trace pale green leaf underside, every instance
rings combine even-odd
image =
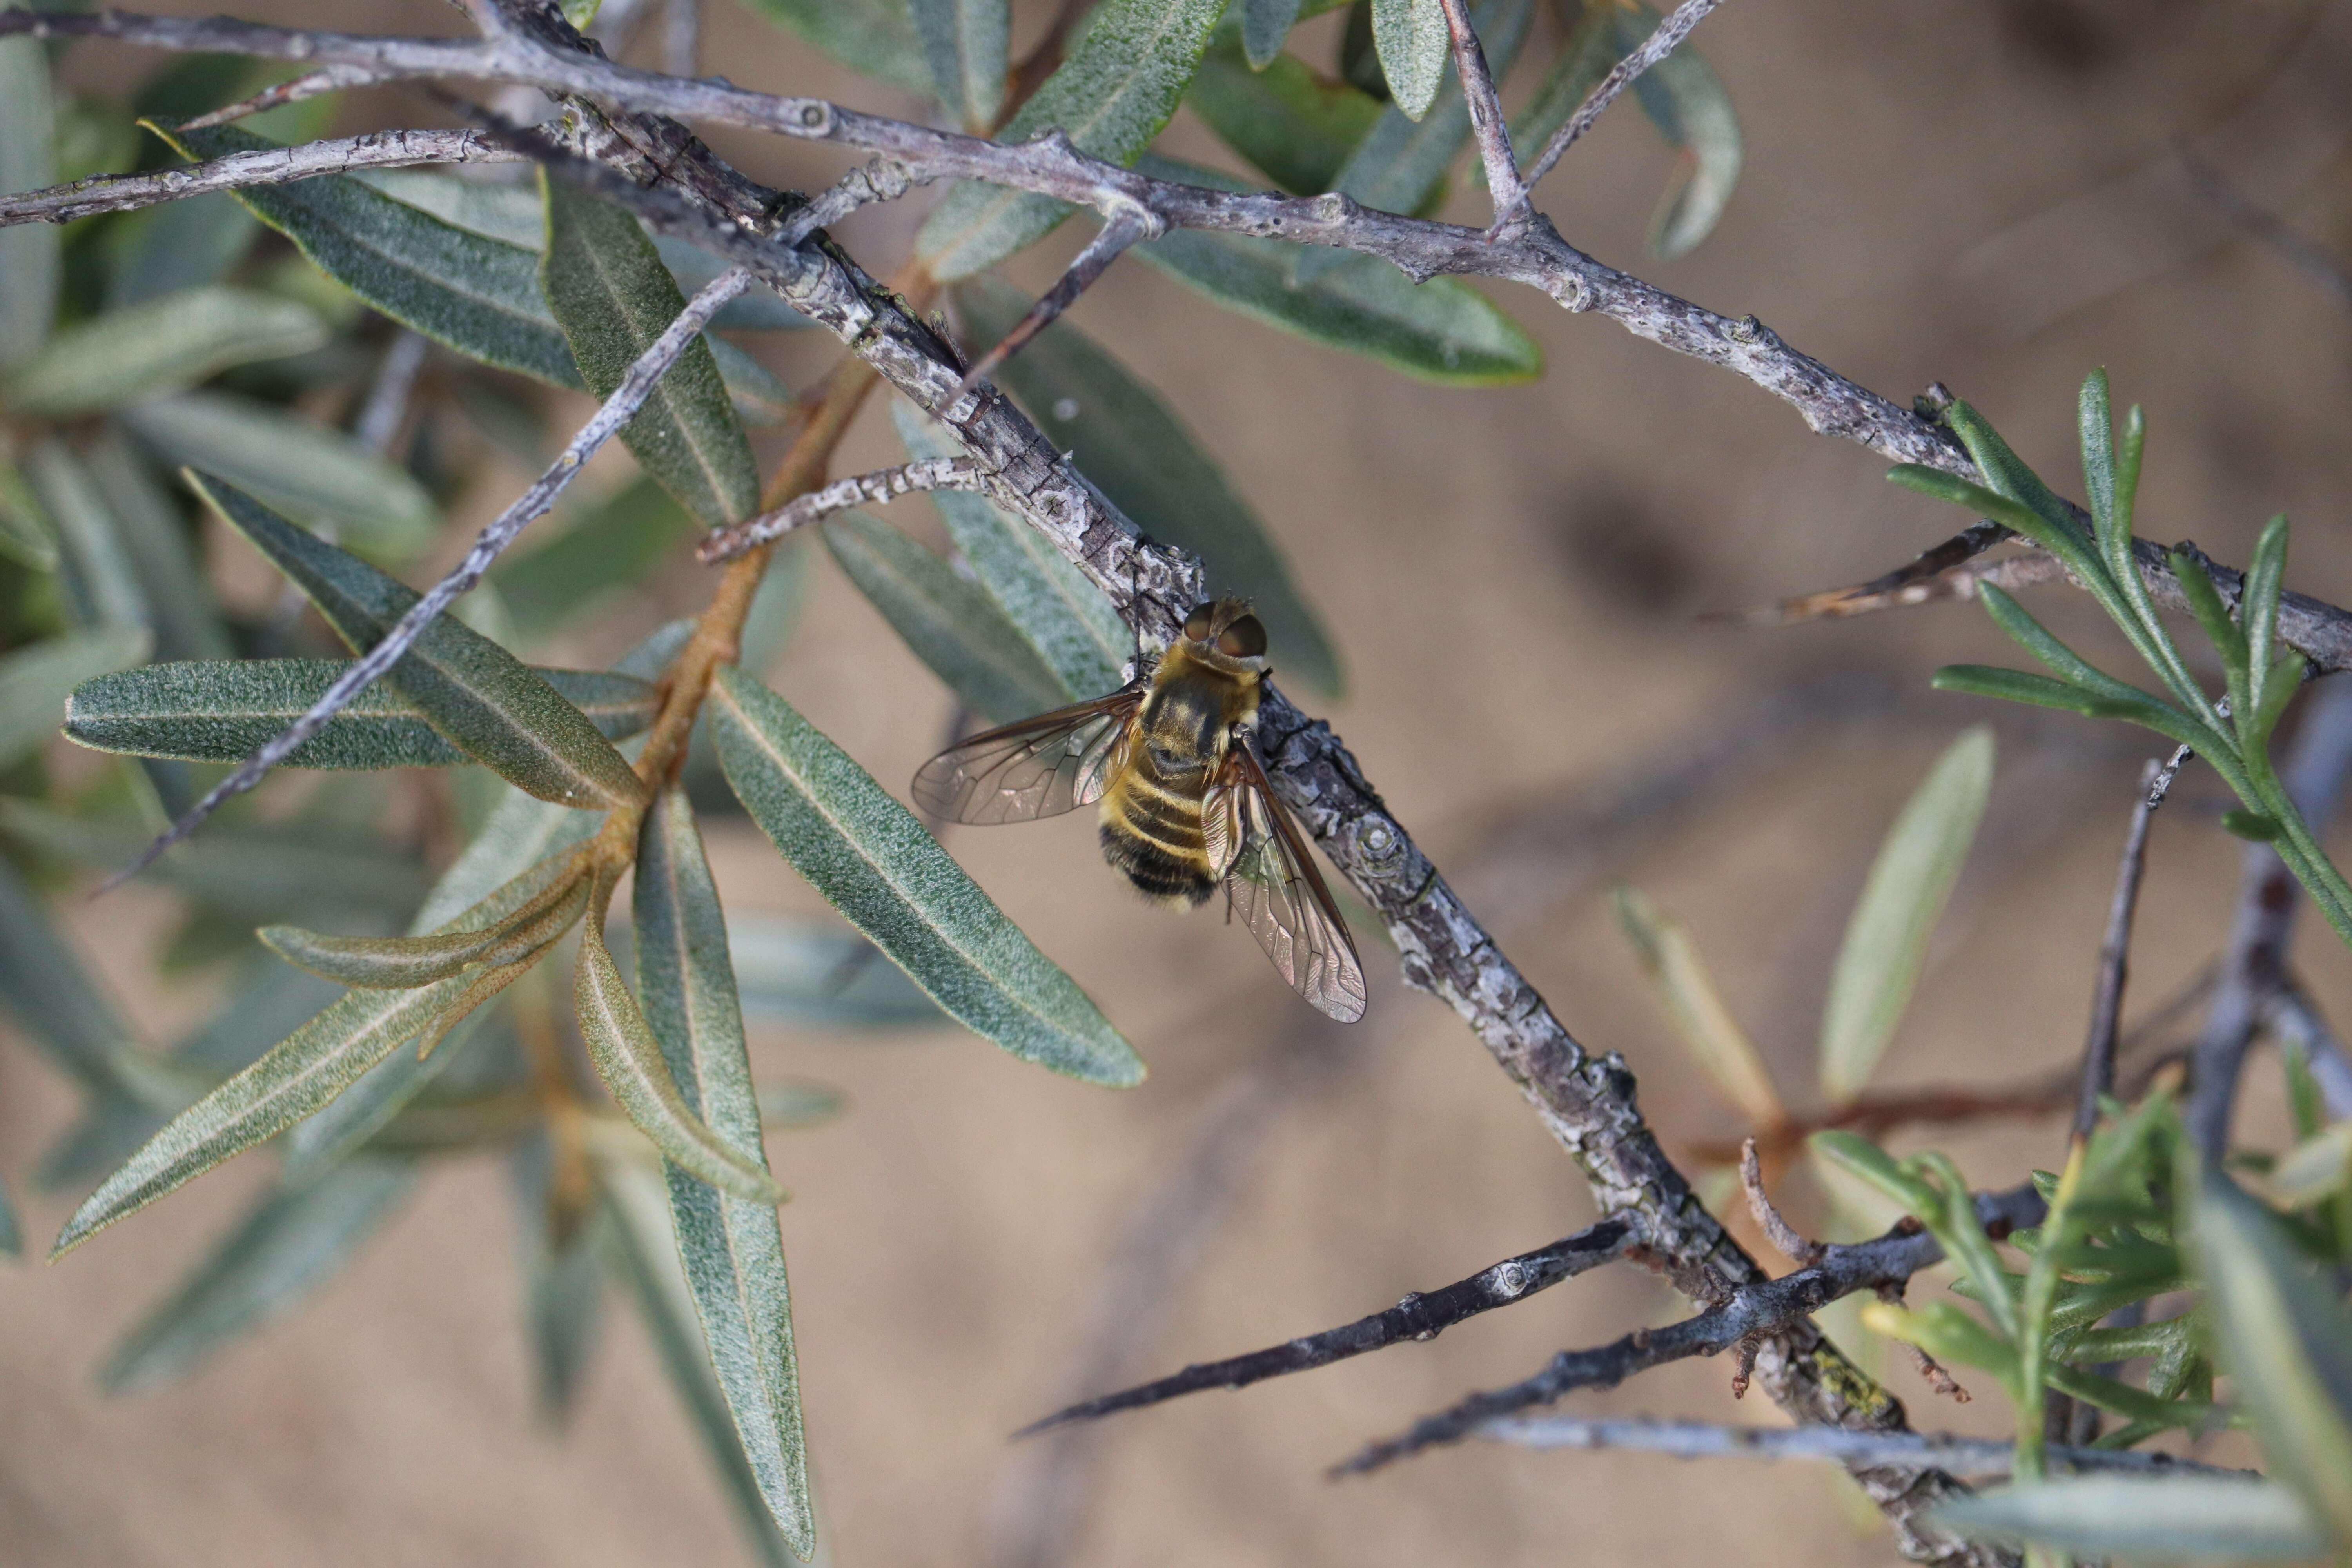
[[[1412,120],[1422,119],[1437,95],[1451,61],[1448,34],[1439,0],[1370,0],[1374,40],[1382,71],[1397,108]]]
[[[116,626],[97,631],[65,634],[0,657],[0,768],[11,767],[38,749],[55,731],[71,694],[85,682],[123,669],[147,657],[152,639],[145,628]]]
[[[84,414],[191,385],[231,366],[302,353],[325,343],[329,329],[310,310],[294,300],[247,289],[215,286],[199,288],[103,313],[54,337],[39,355],[20,366],[0,388],[0,400],[18,414],[53,417]]]
[[[1017,1056],[1086,1080],[1122,1086],[1141,1081],[1144,1065],[1076,984],[1028,941],[895,798],[779,697],[737,669],[721,669],[711,699],[714,731],[728,780],[752,816],[800,873],[959,1021]]]
[[[2325,1557],[2327,1543],[2289,1488],[2268,1482],[2189,1476],[2153,1478],[2079,1474],[2029,1486],[2015,1485],[1945,1503],[1930,1516],[1930,1522],[1971,1538],[2034,1542],[2081,1555],[2151,1563],[2194,1562],[2311,1561]]]

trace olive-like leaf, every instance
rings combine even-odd
[[[52,437],[37,440],[26,452],[25,474],[55,532],[58,549],[61,594],[68,617],[81,629],[150,628],[153,612],[133,559],[93,473],[63,441]]]
[[[308,710],[349,666],[347,661],[302,659],[163,662],[85,679],[65,699],[64,734],[94,751],[223,763],[239,762]],[[418,706],[381,682],[364,690],[281,765],[301,768],[370,770],[401,766],[447,766],[470,759],[434,730]],[[537,668],[536,673],[609,738],[618,740],[646,728],[658,709],[659,690],[653,684],[609,672]],[[0,692],[5,691],[6,662],[0,659]],[[0,697],[0,723],[5,723],[7,703]]]
[[[843,64],[905,91],[927,97],[933,89],[933,83],[905,0],[745,0],[747,9],[782,26]]]
[[[1065,702],[1103,695],[1119,685],[1121,667],[1135,655],[1134,636],[1105,595],[1038,530],[1003,510],[981,495],[940,489],[930,493],[951,538],[978,581],[1059,682]],[[957,449],[929,419],[903,399],[893,399],[891,414],[911,458],[952,457]]]
[[[112,520],[121,549],[143,593],[155,658],[174,660],[227,658],[234,651],[225,620],[193,546],[186,521],[158,473],[110,425],[84,450],[85,465]]]
[[[71,694],[85,682],[137,664],[147,657],[151,639],[144,628],[119,626],[98,631],[68,633],[0,656],[0,768],[12,767],[39,749],[55,731]]]
[[[1176,230],[1136,247],[1134,254],[1227,308],[1314,342],[1361,354],[1417,378],[1456,386],[1502,384],[1535,380],[1542,372],[1539,346],[1507,313],[1462,279],[1437,278],[1416,286],[1385,260],[1354,252],[1337,258],[1307,279],[1293,274],[1298,247],[1283,241],[1195,230]],[[1244,191],[1248,187],[1223,174],[1149,153],[1134,166],[1151,176],[1221,190]]]
[[[835,922],[746,910],[729,917],[730,956],[743,1014],[751,1022],[795,1027],[866,1031],[937,1026],[950,1022],[928,994],[860,934]]]
[[[542,252],[546,242],[546,213],[536,184],[495,183],[424,168],[360,171],[350,177],[395,201],[421,210],[455,227],[522,249]]]
[[[1621,42],[1621,5],[1612,4],[1585,5],[1532,97],[1509,123],[1512,142],[1523,160],[1532,157],[1568,120],[1614,66],[1626,48]]]
[[[966,704],[992,722],[1003,723],[1060,707],[1066,700],[1059,681],[983,589],[958,574],[948,563],[890,525],[855,510],[835,515],[823,523],[824,540],[841,566],[910,647]]]
[[[997,374],[1054,442],[1146,535],[1197,552],[1208,566],[1212,589],[1247,596],[1265,627],[1275,668],[1318,690],[1334,694],[1342,685],[1336,653],[1296,584],[1275,538],[1169,405],[1109,353],[1066,321],[1049,327]],[[1010,286],[986,279],[957,290],[955,300],[975,341],[995,342],[1018,321],[1026,304]]]
[[[749,1542],[769,1568],[794,1568],[797,1559],[772,1519],[756,1477],[744,1457],[726,1401],[714,1377],[701,1334],[697,1330],[697,1303],[679,1264],[679,1251],[659,1175],[648,1163],[616,1158],[599,1160],[596,1173],[602,1209],[610,1223],[596,1228],[595,1237],[608,1267],[635,1306],[672,1386],[724,1485]]]
[[[2220,1359],[2252,1419],[2271,1469],[2291,1486],[2341,1552],[2352,1549],[2352,1321],[2336,1289],[2291,1247],[2278,1221],[2219,1172],[2208,1169],[2199,1177],[2194,1211],[2195,1250],[2206,1293],[2217,1321]]]
[[[445,614],[435,618],[383,679],[420,709],[441,735],[517,786],[544,798],[588,810],[644,799],[644,786],[625,762],[590,720],[510,654]],[[254,500],[217,479],[193,474],[189,480],[211,505],[303,591],[340,636],[358,651],[374,645],[417,600],[419,595],[361,560],[297,528]]]
[[[1381,102],[1351,83],[1324,78],[1294,56],[1279,53],[1262,67],[1245,57],[1240,42],[1224,38],[1222,27],[1210,46],[1187,92],[1187,102],[1232,150],[1284,189],[1301,195],[1331,190],[1349,159],[1382,115]]]
[[[1722,81],[1702,56],[1685,41],[1633,82],[1635,94],[1648,117],[1679,154],[1651,222],[1647,240],[1652,254],[1669,260],[1689,253],[1714,230],[1737,185],[1744,160],[1744,143],[1738,121]],[[1631,12],[1617,7],[1624,54],[1639,47],[1662,21],[1656,9],[1643,4]]]
[[[267,927],[255,933],[265,945],[295,966],[349,986],[364,989],[410,989],[434,984],[476,967],[495,968],[515,963],[559,940],[586,908],[588,869],[583,861],[557,858],[525,877],[535,890],[509,915],[479,930],[403,938],[344,937],[281,925]]]
[[[193,385],[230,366],[304,353],[325,343],[330,331],[313,311],[292,300],[247,289],[212,285],[110,310],[56,334],[38,354],[18,366],[0,387],[0,402],[20,415],[55,418],[86,414]]]
[[[798,406],[790,388],[763,363],[730,342],[707,334],[702,341],[711,353],[732,416],[742,425],[767,427],[783,423],[793,416]]]
[[[776,1523],[798,1555],[812,1555],[814,1542],[785,1259],[775,1210],[718,1190],[671,1164],[665,1164],[673,1221],[712,1364],[749,1462]],[[645,818],[635,874],[635,955],[644,1011],[683,1103],[747,1162],[765,1169],[760,1099],[753,1084],[723,914],[693,815],[682,791],[666,790]]]
[[[1685,929],[1639,890],[1620,883],[1612,889],[1612,910],[1680,1034],[1705,1070],[1760,1130],[1785,1121],[1788,1114],[1758,1049],[1721,998]]]
[[[0,447],[0,553],[38,573],[55,571],[58,563],[58,546],[55,528],[13,457],[5,447]]]
[[[1822,1016],[1819,1047],[1820,1082],[1832,1104],[1847,1103],[1866,1085],[1892,1038],[1925,963],[1929,939],[1952,890],[1988,802],[1995,756],[1991,731],[1979,725],[1966,731],[1948,749],[1889,827],[1853,912],[1833,970]]]
[[[350,176],[329,175],[283,185],[250,187],[235,193],[261,220],[289,237],[314,264],[383,313],[472,358],[561,385],[582,385],[562,333],[548,311],[538,284],[538,258],[531,250],[491,239],[394,199]],[[204,159],[276,145],[236,126],[183,132],[150,121],[149,125],[186,157]]]
[[[110,1001],[53,923],[40,897],[5,859],[0,859],[0,1001],[26,1036],[47,1051],[54,1062],[89,1089],[102,1089],[117,1082],[116,1056],[134,1039]]]
[[[2264,1480],[2184,1475],[2158,1477],[2088,1474],[2001,1489],[1942,1503],[1929,1517],[1929,1523],[1965,1538],[2009,1543],[2032,1542],[2074,1556],[2150,1563],[2308,1562],[2326,1555],[2326,1539],[2291,1489]]]
[[[720,669],[711,697],[714,734],[729,783],[751,816],[795,868],[956,1019],[1016,1056],[1088,1081],[1128,1087],[1142,1079],[1144,1064],[1075,983],[1030,942],[894,797],[782,699],[736,668]]]
[[[97,1375],[101,1389],[115,1395],[155,1387],[188,1374],[230,1343],[291,1310],[343,1268],[393,1215],[415,1186],[415,1168],[407,1161],[372,1159],[349,1163],[308,1186],[272,1189],[252,1206],[211,1252],[112,1349]]]
[[[0,195],[41,189],[54,183],[55,124],[47,47],[37,38],[21,37],[0,40]],[[60,230],[53,225],[28,222],[0,229],[0,367],[34,354],[47,338],[56,307],[59,280]]]
[[[1441,91],[1417,105],[1401,94],[1382,114],[1340,171],[1333,186],[1370,208],[1405,214],[1421,213],[1437,198],[1448,170],[1469,142],[1472,130],[1465,96],[1448,58]],[[1485,0],[1474,6],[1472,18],[1497,81],[1507,74],[1525,37],[1532,16],[1532,0]],[[1354,254],[1323,247],[1295,247],[1303,278]],[[1445,27],[1441,15],[1436,24],[1441,49],[1444,48]],[[1440,11],[1434,0],[1425,0],[1432,14]],[[1381,10],[1375,4],[1376,28]]]
[[[375,558],[394,562],[411,560],[430,547],[439,536],[437,511],[430,497],[411,475],[347,435],[307,421],[287,410],[233,395],[206,390],[163,397],[126,406],[119,413],[122,425],[169,464],[216,475],[284,512],[301,520],[334,519],[351,548]]]
[[[1255,70],[1266,70],[1277,59],[1301,10],[1300,0],[1241,0],[1240,42],[1247,63]]]
[[[1081,150],[1113,163],[1130,165],[1149,146],[1177,109],[1226,0],[1103,0],[1088,16],[1062,64],[1022,107],[999,137],[1008,142],[1024,142],[1050,129],[1060,129]],[[950,190],[918,235],[918,250],[938,279],[952,280],[975,275],[1050,232],[1072,210],[1066,202],[970,181]]]
[[[107,237],[114,257],[106,281],[106,305],[110,311],[220,281],[248,250],[264,227],[249,210],[225,191],[173,200],[119,218],[120,233]]]
[[[984,135],[993,123],[1005,94],[1011,19],[1008,0],[908,0],[908,7],[929,68],[936,99],[961,125]]]
[[[611,396],[635,363],[684,310],[685,300],[643,229],[628,212],[565,183],[541,173],[550,237],[541,265],[541,284],[590,391],[600,398]],[[689,343],[620,435],[642,468],[713,529],[749,517],[759,506],[760,477],[708,343],[698,338]]]
[[[601,930],[604,892],[598,892],[585,923],[574,980],[574,1009],[592,1061],[615,1101],[669,1162],[718,1189],[753,1203],[773,1205],[786,1197],[763,1166],[722,1140],[684,1102],[644,1015],[613,960]]]
[[[1449,36],[1440,0],[1369,0],[1373,37],[1381,67],[1395,105],[1412,121],[1423,119],[1436,98],[1451,62]]]

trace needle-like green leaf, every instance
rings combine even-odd
[[[547,211],[548,242],[541,264],[541,286],[591,393],[609,397],[638,358],[684,310],[685,299],[640,225],[624,210],[561,181],[551,180],[542,170],[541,186]],[[760,479],[741,424],[737,418],[708,343],[699,339],[690,343],[620,435],[642,468],[706,524],[715,529],[747,517],[758,509]]]
[[[383,679],[416,706],[445,738],[518,787],[550,800],[588,810],[644,798],[644,785],[593,721],[511,655],[446,614],[436,617]],[[193,474],[189,479],[210,504],[300,588],[341,637],[357,650],[373,647],[419,596],[370,565],[293,525],[222,481]]]
[[[1103,0],[1089,15],[1063,62],[1002,131],[998,139],[1014,143],[1059,128],[1083,151],[1119,164],[1132,164],[1171,118],[1227,0]],[[977,274],[1050,232],[1072,209],[1051,198],[971,181],[954,187],[934,210],[918,237],[918,249],[935,277],[949,281]],[[1418,0],[1434,13],[1437,0]]]
[[[1832,1103],[1844,1104],[1867,1084],[1895,1030],[1926,961],[1927,944],[1955,884],[1989,800],[1995,749],[1991,731],[1979,725],[1966,731],[1951,744],[1898,815],[1881,846],[1852,915],[1833,971],[1820,1032],[1820,1076],[1823,1090]]]
[[[256,933],[263,943],[299,968],[350,986],[365,989],[410,989],[431,984],[478,966],[488,969],[515,963],[559,940],[586,908],[588,870],[584,864],[561,858],[546,861],[539,874],[526,873],[536,890],[509,914],[481,930],[405,938],[374,938],[331,935],[289,926],[268,926]]]
[[[328,327],[310,309],[289,299],[247,289],[215,286],[194,289],[101,314],[54,336],[40,353],[18,366],[0,387],[0,403],[25,416],[54,418],[86,414],[187,387],[232,366],[308,353],[327,342]]]
[[[782,700],[738,669],[721,668],[710,700],[714,733],[729,782],[750,813],[794,868],[956,1019],[1013,1054],[1087,1081],[1129,1087],[1143,1078],[1143,1063],[1074,982],[1030,942],[894,797]]]
[[[239,761],[299,719],[349,666],[347,660],[256,659],[151,664],[87,679],[73,688],[63,707],[66,736],[95,751],[224,763]],[[402,766],[447,766],[470,759],[435,731],[418,706],[381,682],[362,692],[282,764],[300,768],[369,770]],[[646,728],[658,707],[658,688],[613,672],[539,668],[535,672],[609,738],[618,740]],[[0,693],[5,692],[6,665],[0,662]],[[0,699],[0,723],[8,706]]]
[[[983,589],[958,574],[947,562],[883,521],[854,510],[826,520],[822,527],[825,542],[843,569],[912,649],[968,706],[997,724],[1055,709],[1067,700],[1059,680]]]
[[[803,1558],[814,1549],[787,1277],[780,1228],[774,1208],[725,1194],[671,1164],[665,1164],[673,1221],[709,1352],[745,1455],[780,1531]],[[753,1084],[723,914],[690,808],[682,791],[664,792],[645,819],[635,875],[635,953],[644,1011],[683,1103],[747,1162],[765,1170],[760,1100]]]
[[[2147,1563],[2306,1562],[2326,1555],[2326,1540],[2291,1489],[2266,1481],[2191,1476],[2146,1477],[2092,1474],[2002,1489],[1947,1502],[1934,1510],[1929,1522],[1964,1537],[2011,1544],[2029,1542],[2080,1557]]]
[[[152,1388],[188,1374],[231,1342],[291,1310],[346,1265],[394,1212],[415,1185],[415,1167],[407,1161],[373,1159],[347,1163],[306,1186],[268,1191],[196,1267],[119,1342],[98,1373],[102,1390],[117,1395]]]

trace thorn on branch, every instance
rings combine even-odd
[[[1040,298],[998,344],[982,355],[965,374],[948,400],[948,406],[965,396],[1066,311],[1126,249],[1140,241],[1157,237],[1167,230],[1165,222],[1145,206],[1122,202],[1058,280]]]
[[[1751,1136],[1743,1142],[1739,1170],[1743,1189],[1752,1215],[1769,1241],[1789,1261],[1800,1268],[1808,1268],[1819,1262],[1828,1250],[1822,1243],[1802,1237],[1779,1212],[1765,1190],[1756,1139]],[[1735,1379],[1735,1389],[1744,1389],[1745,1379]]]
[[[1735,1400],[1743,1399],[1752,1379],[1758,1358],[1769,1336],[1760,1331],[1743,1336],[1733,1347],[1734,1369],[1731,1384],[1731,1393]]]

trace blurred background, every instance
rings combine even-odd
[[[1686,1309],[1647,1276],[1605,1269],[1417,1345],[1017,1446],[1006,1434],[1076,1396],[1347,1321],[1570,1232],[1594,1216],[1579,1172],[1448,1009],[1398,984],[1391,953],[1367,941],[1373,1013],[1352,1031],[1328,1027],[1288,994],[1239,931],[1147,908],[1101,866],[1084,815],[1020,829],[955,829],[949,847],[1143,1051],[1152,1076],[1124,1094],[1052,1079],[950,1029],[859,1035],[754,1026],[755,1066],[839,1087],[845,1114],[772,1139],[825,1549],[841,1564],[1888,1563],[1891,1539],[1826,1471],[1465,1446],[1339,1484],[1324,1468],[1465,1393]],[[1957,530],[1960,514],[1885,485],[1882,459],[1822,437],[1754,386],[1523,291],[1488,290],[1543,345],[1542,380],[1486,390],[1429,386],[1221,311],[1147,267],[1118,267],[1073,316],[1166,397],[1273,528],[1346,668],[1339,700],[1303,694],[1580,1039],[1632,1063],[1646,1112],[1678,1157],[1748,1130],[1675,1037],[1604,903],[1608,879],[1627,879],[1684,921],[1796,1110],[1817,1104],[1812,1046],[1831,960],[1879,836],[1944,745],[1972,722],[1998,731],[1994,802],[1878,1088],[2022,1083],[2075,1059],[2116,850],[2147,736],[1928,690],[1939,663],[2016,659],[1973,605],[1763,630],[1698,618],[1874,576]],[[2337,258],[2352,256],[2352,0],[1984,0],[1973,5],[1733,0],[1696,35],[1738,110],[1746,166],[1717,228],[1679,260],[1643,254],[1651,210],[1675,156],[1628,101],[1538,192],[1571,244],[1718,311],[1757,315],[1798,349],[1901,402],[1936,380],[1978,405],[2053,483],[2073,489],[2074,390],[2100,363],[2151,426],[2138,531],[2242,562],[2266,517],[2294,519],[2290,588],[2352,602],[2352,299],[2247,222],[2252,205]],[[137,1215],[61,1263],[0,1273],[0,1562],[56,1566],[752,1562],[637,1323],[614,1311],[566,1434],[534,1417],[509,1180],[490,1157],[440,1163],[373,1247],[295,1312],[169,1388],[104,1399],[90,1373],[128,1324],[248,1201],[268,1171],[248,1158]],[[810,548],[805,607],[770,674],[778,690],[894,787],[939,745],[951,700],[820,550]],[[2202,970],[2227,932],[2242,847],[2220,830],[2221,786],[2193,771],[2157,822],[2126,1019],[2148,1016]],[[149,1039],[171,1038],[221,992],[156,976],[175,905],[137,888],[61,905],[83,952]],[[699,63],[746,87],[919,111],[730,0],[704,6]],[[541,662],[599,666],[709,592],[683,547],[663,579],[533,648]],[[1986,1186],[2062,1158],[2061,1112],[1892,1132],[1897,1149],[1936,1141]],[[0,1167],[23,1172],[74,1115],[67,1085],[28,1051],[0,1049]],[[1778,1421],[1761,1394],[1734,1406],[1725,1363],[1671,1366],[1572,1409]],[[740,816],[705,825],[730,909],[815,913],[821,905]],[[429,2],[247,0],[238,14],[296,25],[446,33],[461,19]],[[709,140],[757,179],[812,190],[847,166],[827,151],[718,132]],[[936,189],[854,216],[836,235],[878,277],[896,270]],[[1906,1363],[1864,1348],[1921,1424],[1998,1433],[2004,1404],[1937,1401]],[[450,559],[530,471],[487,443],[441,553]],[[333,130],[448,121],[415,94],[352,94]],[[2308,931],[2298,962],[2337,1019],[2352,1016],[2352,959]],[[232,606],[267,605],[275,584],[241,542],[219,535],[211,556]],[[809,386],[838,350],[807,331],[752,345],[788,386]],[[159,61],[83,44],[62,79],[120,94]],[[901,460],[879,399],[840,451],[842,474]],[[2119,647],[2063,589],[2031,603],[2080,647]],[[1161,146],[1242,173],[1188,110]],[[2284,1121],[2266,1058],[2244,1094],[2249,1137]],[[1066,230],[1012,269],[1041,289],[1083,238]],[[35,1257],[79,1193],[23,1196]],[[1293,50],[1326,62],[1340,42],[1338,15],[1306,24]],[[1477,222],[1485,193],[1457,176],[1447,215]],[[1539,10],[1530,58],[1556,49],[1561,23]],[[1796,1182],[1791,1217],[1822,1225],[1819,1198]],[[1017,6],[1016,54],[1051,8]],[[892,520],[937,542],[927,502]]]

